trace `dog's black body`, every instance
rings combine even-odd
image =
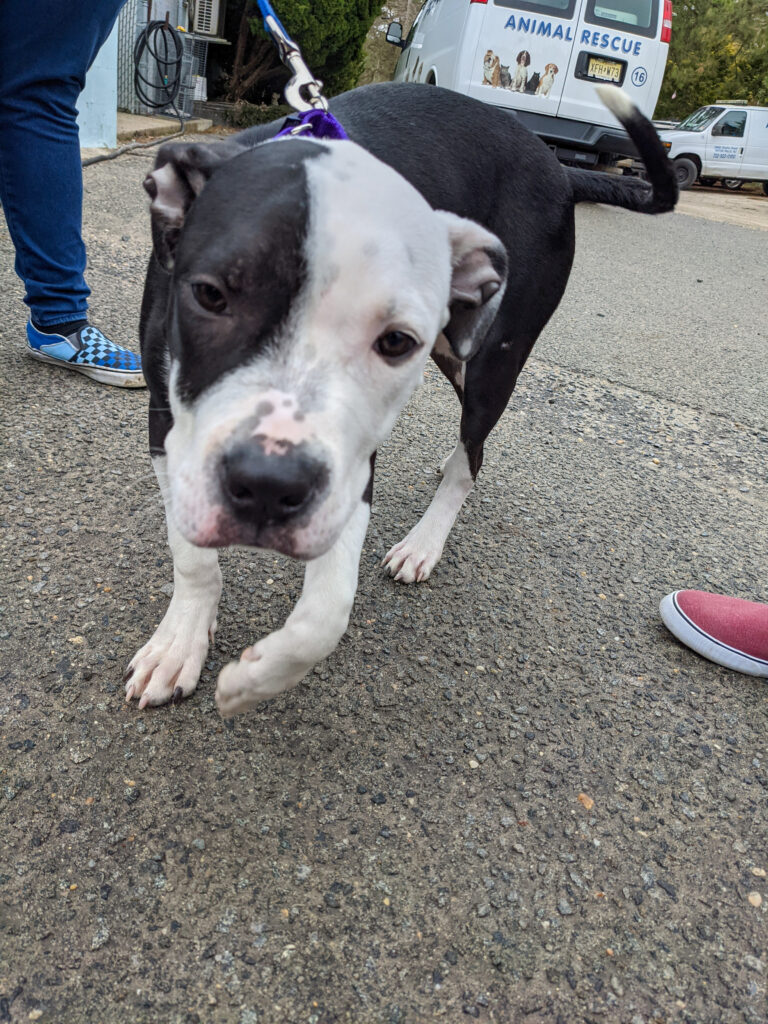
[[[581,201],[603,203],[649,214],[671,211],[677,199],[677,186],[670,165],[650,123],[637,112],[624,124],[644,158],[651,186],[637,179],[563,168],[547,146],[508,112],[444,89],[413,84],[379,84],[354,90],[332,99],[330,108],[352,140],[403,175],[435,207],[481,223],[499,237],[510,255],[524,251],[526,260],[511,259],[503,302],[481,348],[467,364],[464,386],[455,386],[462,404],[461,435],[475,477],[481,467],[484,441],[506,407],[521,370],[535,342],[560,301],[570,273],[574,250],[574,205]],[[169,279],[154,256],[149,268],[141,318],[142,358],[151,395],[149,434],[151,451],[162,452],[164,438],[171,425],[166,387],[167,301]],[[182,161],[206,178],[227,159],[276,135],[286,123],[282,120],[246,130],[227,142],[212,146],[167,145],[159,152],[158,167],[170,160]],[[453,383],[456,366],[451,358],[436,353],[432,356]]]

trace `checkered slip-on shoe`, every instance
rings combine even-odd
[[[47,363],[75,370],[101,383],[122,387],[146,387],[140,357],[129,350],[119,347],[103,335],[98,328],[88,325],[67,336],[60,334],[46,334],[39,331],[30,320],[27,324],[28,352],[34,358]]]
[[[718,664],[738,672],[768,678],[768,605],[723,595],[688,590],[674,592],[664,597],[660,604],[660,612],[663,622],[676,638],[700,655]]]

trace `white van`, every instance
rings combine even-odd
[[[386,39],[402,48],[393,79],[437,84],[514,111],[526,125],[547,141],[562,159],[587,165],[610,161],[610,155],[634,156],[636,151],[625,132],[596,96],[595,83],[613,82],[648,116],[652,117],[663,78],[671,32],[672,0],[426,0],[404,40],[400,23],[390,24]]]
[[[730,187],[739,187],[745,180],[762,182],[764,191],[768,196],[768,107],[753,107],[723,103],[702,107],[686,118],[673,129],[663,130],[659,134],[672,160],[680,187],[686,189],[700,179],[721,179]]]

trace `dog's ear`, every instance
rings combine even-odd
[[[439,214],[447,224],[451,249],[452,278],[449,305],[449,319],[443,331],[457,357],[464,362],[477,351],[497,313],[506,286],[508,261],[506,250],[497,236],[474,222],[441,210]]]
[[[186,213],[216,168],[242,151],[242,147],[227,143],[207,145],[195,143],[169,143],[159,149],[154,168],[142,182],[151,200],[150,206],[153,242],[156,258],[166,270],[172,270],[176,246]]]

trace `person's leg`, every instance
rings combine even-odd
[[[33,322],[43,328],[86,320],[88,289],[84,280],[85,250],[81,235],[82,207],[82,182],[76,102],[84,84],[86,71],[111,30],[124,0],[74,0],[62,6],[61,0],[2,0],[0,7],[0,198],[16,253],[16,269],[26,286],[25,301],[30,309]]]
[[[692,590],[674,592],[664,597],[660,604],[660,612],[663,622],[676,638],[700,655],[723,666],[739,672],[768,678],[768,605],[728,596]]]

